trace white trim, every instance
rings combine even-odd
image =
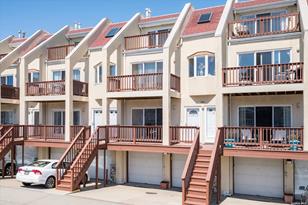
[[[198,110],[199,120],[199,127],[203,126],[202,125],[202,116],[201,114],[202,108],[205,108],[201,106],[185,106],[184,109],[185,110],[184,115],[185,120],[184,122],[185,126],[188,126],[187,117],[188,116],[187,113],[187,109],[198,109],[199,111]]]
[[[143,120],[142,124],[144,127],[145,119],[145,115],[144,117],[145,113],[145,110],[148,109],[155,109],[156,118],[157,116],[157,109],[163,109],[162,107],[152,106],[154,107],[150,106],[148,108],[148,106],[146,107],[131,107],[130,112],[131,119],[130,120],[130,124],[132,125],[133,118],[132,113],[133,110],[143,110]],[[155,120],[156,122],[155,122],[157,125],[157,117]]]
[[[145,61],[131,62],[130,65],[131,69],[130,72],[132,75],[133,71],[133,65],[136,64],[142,64],[142,73],[140,74],[145,74],[145,64],[148,63],[155,63],[155,72],[153,73],[158,73],[157,70],[157,63],[162,63],[163,65],[163,60],[155,60],[153,61]],[[162,66],[162,73],[164,69]]]

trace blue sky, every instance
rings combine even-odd
[[[152,15],[156,15],[179,12],[187,2],[191,2],[195,8],[200,8],[224,4],[226,0],[0,0],[0,40],[11,34],[17,36],[18,30],[21,29],[26,32],[28,37],[38,29],[43,29],[53,33],[65,25],[72,25],[76,22],[81,22],[81,27],[85,27],[94,26],[98,21],[104,17],[107,17],[114,22],[128,20],[133,15],[138,12],[143,12],[145,8],[149,7],[152,11]]]

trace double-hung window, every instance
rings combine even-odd
[[[14,80],[13,75],[8,75],[4,76],[1,76],[1,84],[4,85],[13,86],[14,82]]]
[[[28,82],[38,82],[40,79],[40,73],[38,72],[31,72],[29,73],[28,74]]]
[[[206,76],[214,76],[215,74],[215,56],[213,55],[203,55],[201,56],[196,56],[189,58],[189,77]]]
[[[81,81],[80,80],[80,69],[74,69],[73,72],[73,80]]]
[[[163,71],[163,62],[159,61],[150,62],[136,63],[132,64],[132,74],[140,74],[157,73],[162,73]]]
[[[56,81],[65,80],[65,71],[61,70],[62,71],[53,71],[53,81]]]
[[[99,65],[95,67],[95,83],[97,84],[101,84],[103,80],[103,69],[102,65]]]

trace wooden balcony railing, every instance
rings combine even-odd
[[[132,36],[125,37],[125,50],[132,50],[148,48],[155,48],[162,47],[166,41],[168,37],[169,33],[169,31],[165,31],[167,32],[160,32],[147,34]]]
[[[17,87],[10,86],[6,85],[2,84],[4,85],[1,85],[1,98],[12,99],[19,99],[19,88]]]
[[[198,132],[199,132],[199,128],[198,127],[180,126],[170,126],[170,133],[169,135],[171,144],[179,143],[183,142],[184,143],[191,143],[193,142],[195,137],[196,137]]]
[[[88,96],[88,83],[75,80],[73,82],[73,95],[80,96]]]
[[[65,95],[65,82],[64,80],[60,80],[58,81],[46,81],[36,82],[26,83],[26,95],[29,96],[50,96],[61,95]],[[73,94],[79,96],[88,96],[88,83],[83,82],[74,80],[73,83]]]
[[[162,126],[106,126],[106,129],[108,133],[108,138],[109,142],[127,142],[135,144],[139,142],[154,143],[162,143]]]
[[[278,148],[283,148],[291,150],[298,150],[302,149],[303,145],[303,128],[283,127],[274,127],[276,128],[270,127],[223,127],[224,137],[224,143],[226,148],[245,147],[251,148],[255,147],[263,149]]]
[[[279,64],[272,64],[252,66],[238,67],[233,67],[223,68],[223,86],[237,86],[254,85],[273,84],[296,83],[303,83],[303,62],[295,62],[297,63]]]
[[[180,84],[180,77],[173,74],[171,74],[170,79],[170,85],[171,89],[176,91],[180,92],[180,87],[181,89]]]
[[[228,24],[228,35],[230,39],[234,39],[254,37],[258,36],[271,35],[286,33],[295,32],[299,32],[300,30],[299,13],[291,13],[289,14],[285,14],[277,16],[273,16],[263,17],[248,19],[242,19],[233,21]]]
[[[65,59],[66,56],[72,51],[75,46],[73,45],[62,45],[64,46],[60,46],[52,47],[48,48],[48,59],[49,61],[56,60],[60,60]]]
[[[163,74],[161,73],[150,73],[148,74],[127,75],[119,76],[109,76],[108,79],[108,92],[113,92],[130,91],[134,91],[155,90],[161,90],[162,88],[162,78]]]
[[[65,126],[61,126],[43,125],[26,125],[24,126],[25,130],[24,131],[25,139],[44,140],[44,141],[51,140],[65,140]]]

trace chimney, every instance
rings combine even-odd
[[[77,28],[80,29],[81,27],[81,23],[79,21],[77,24]]]
[[[21,38],[22,36],[22,32],[23,34],[22,30],[19,30],[18,33],[18,37]]]
[[[78,29],[78,23],[76,21],[74,24],[74,29]]]
[[[145,8],[145,17],[147,18],[151,17],[151,14],[152,12],[150,8]]]
[[[22,38],[25,38],[26,36],[26,32],[22,32]]]

